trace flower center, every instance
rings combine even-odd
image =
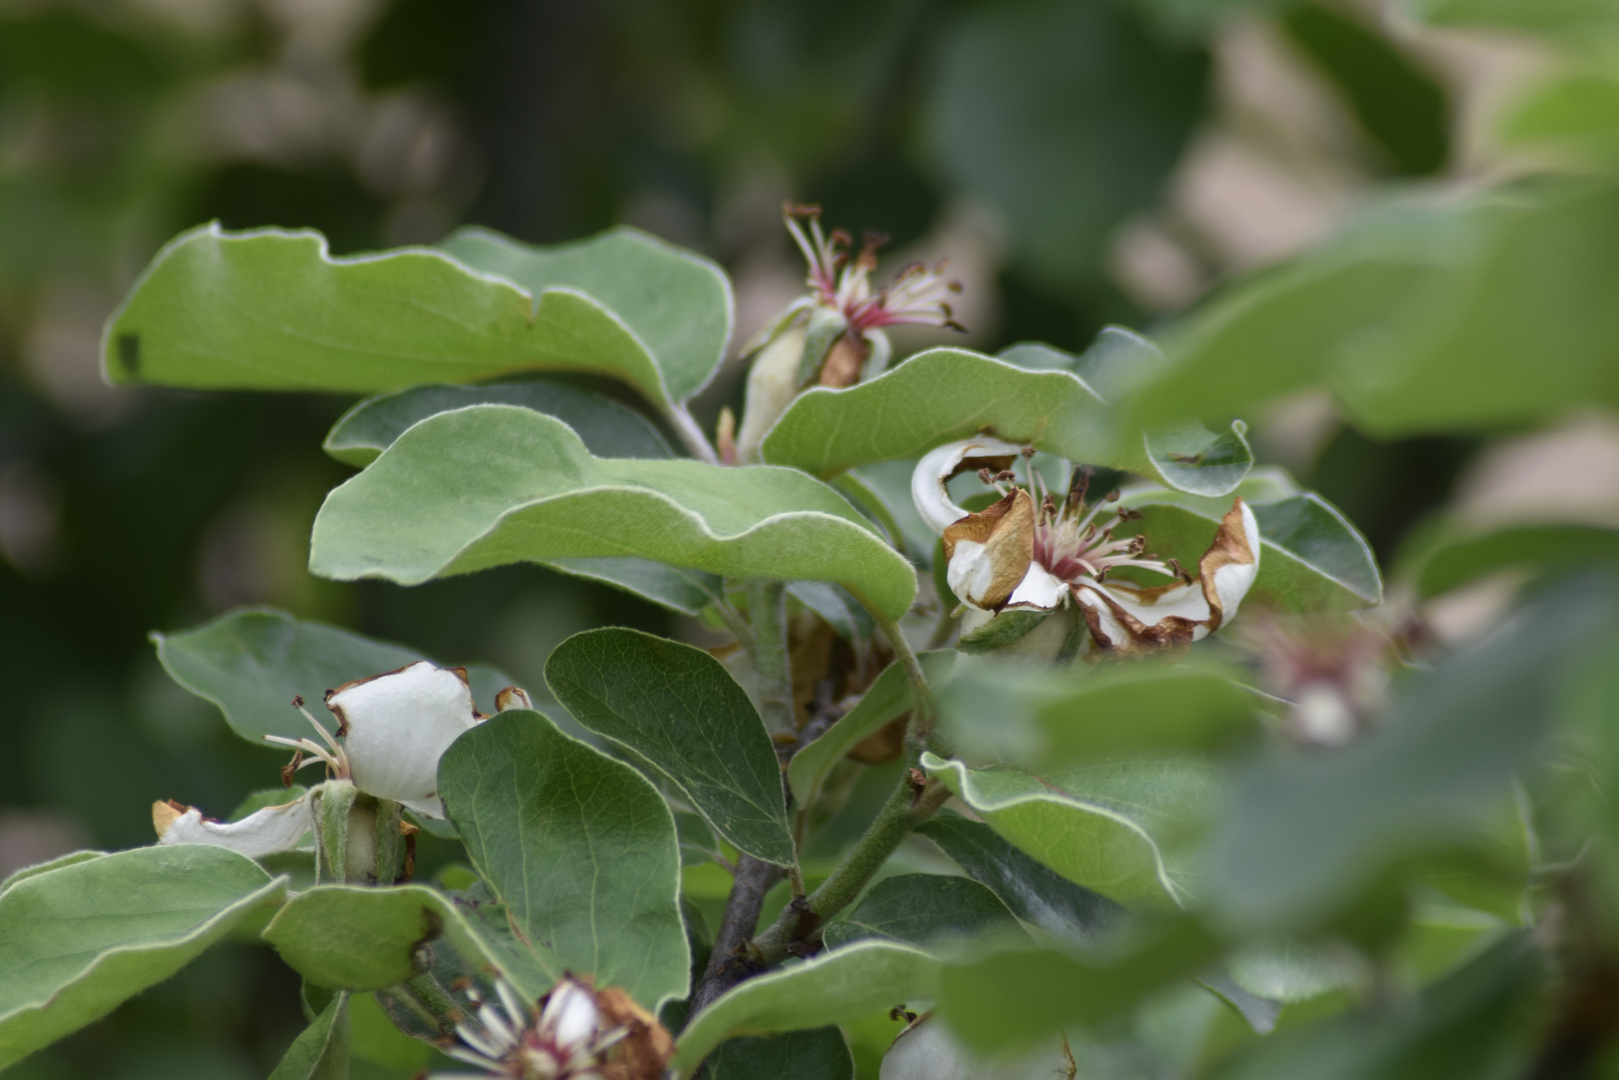
[[[828,235],[821,230],[819,206],[786,206],[786,225],[809,265],[807,281],[817,304],[840,312],[855,336],[887,325],[904,324],[938,325],[963,330],[953,317],[947,297],[962,290],[959,284],[945,279],[943,260],[932,269],[916,263],[901,270],[892,284],[874,292],[869,279],[877,265],[876,253],[888,240],[879,234],[867,234],[858,253],[851,254],[852,238],[840,228]]]

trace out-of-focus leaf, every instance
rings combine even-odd
[[[1017,925],[1010,912],[991,890],[969,878],[920,873],[899,875],[878,881],[855,908],[836,919],[823,933],[828,948],[839,948],[862,939],[891,940],[926,948],[942,940],[967,939],[998,930],[1003,932]]]
[[[921,767],[945,783],[1004,838],[1070,880],[1121,904],[1164,910],[1186,904],[1197,892],[1198,871],[1190,858],[1170,845],[1195,826],[1214,800],[1217,773],[1212,766],[1190,760],[1136,761],[1070,767],[1040,776],[1008,768],[976,769],[925,752]]]
[[[1285,472],[1269,469],[1244,481],[1234,492],[1250,504],[1261,532],[1260,571],[1247,596],[1288,612],[1365,608],[1382,602],[1382,578],[1369,544],[1341,512],[1313,492],[1299,492]],[[1151,551],[1162,558],[1178,558],[1183,566],[1196,567],[1232,502],[1161,489],[1138,487],[1124,490],[1120,501],[1143,514],[1142,522],[1129,525],[1148,537]]]
[[[689,954],[679,907],[679,854],[673,818],[659,793],[635,769],[559,732],[543,714],[511,709],[462,734],[440,760],[439,782],[447,813],[460,832],[474,867],[507,907],[515,928],[558,976],[564,969],[593,975],[599,986],[620,986],[651,1011],[687,991]]]
[[[1064,878],[1008,842],[988,826],[946,810],[919,827],[918,831],[936,844],[976,880],[990,888],[1017,917],[1063,941],[1087,948],[1096,946],[1124,912],[1119,905]]]
[[[671,396],[683,401],[705,386],[726,353],[735,317],[728,275],[714,262],[631,228],[616,228],[580,242],[544,248],[528,245],[483,228],[468,227],[454,233],[440,246],[464,265],[509,279],[539,299],[542,314],[547,290],[579,290],[610,310],[655,359]]]
[[[1076,461],[1135,472],[1182,490],[1216,496],[1233,490],[1253,464],[1240,424],[1217,435],[1194,425],[1163,429],[1144,436],[1138,429],[1115,434],[1102,399],[1079,375],[1067,370],[1032,370],[965,350],[941,348],[925,351],[872,380],[843,390],[815,387],[799,396],[766,438],[762,451],[768,463],[792,466],[825,477],[862,464],[919,457],[933,447],[985,431]],[[1141,364],[1156,363],[1145,354],[1157,351],[1143,342]]]
[[[1521,936],[1507,937],[1451,976],[1425,989],[1411,1006],[1393,1013],[1358,1011],[1289,1030],[1257,1043],[1213,1071],[1216,1080],[1294,1080],[1305,1075],[1315,1080],[1425,1080],[1434,1076],[1487,1077],[1523,1075],[1534,1025],[1531,1003],[1540,987],[1542,964],[1537,954]]]
[[[731,1036],[807,1030],[861,1018],[867,1013],[908,1001],[937,997],[939,962],[913,947],[887,942],[862,942],[811,959],[800,965],[752,978],[726,993],[703,1012],[683,1031],[670,1067],[675,1077],[686,1080],[709,1053]]]
[[[1619,153],[1619,81],[1608,71],[1580,69],[1558,73],[1514,104],[1500,125],[1501,138],[1510,144],[1528,145],[1570,153],[1598,164],[1611,164]]]
[[[1442,169],[1449,154],[1450,105],[1441,84],[1374,29],[1334,8],[1318,3],[1292,5],[1279,14],[1278,24],[1286,34],[1334,84],[1365,131],[1386,154],[1398,173],[1409,175],[1428,175]]]
[[[695,615],[704,608],[724,597],[723,579],[717,575],[698,570],[674,566],[638,557],[576,557],[537,561],[543,565],[569,575],[610,585],[682,614]]]
[[[218,706],[235,733],[260,745],[264,734],[306,738],[312,734],[308,722],[290,703],[296,695],[312,703],[317,714],[325,691],[352,680],[391,671],[425,658],[414,650],[268,609],[240,609],[196,629],[173,634],[151,633],[160,660],[170,676],[184,688]],[[496,693],[513,682],[496,669],[470,664],[467,669],[477,703],[492,713]]]
[[[876,631],[875,621],[854,596],[837,586],[824,582],[793,582],[788,587],[788,593],[826,621],[839,636],[850,642],[859,642],[869,639]]]
[[[1612,0],[1407,0],[1407,7],[1422,20],[1435,25],[1484,27],[1541,32],[1574,40],[1595,30],[1608,29],[1619,23],[1619,4]]]
[[[1237,780],[1209,848],[1207,898],[1225,922],[1275,933],[1311,926],[1347,908],[1382,869],[1394,861],[1429,851],[1482,846],[1490,809],[1504,793],[1513,770],[1540,741],[1555,703],[1559,673],[1602,634],[1615,609],[1614,588],[1600,581],[1574,581],[1548,589],[1484,645],[1445,660],[1403,687],[1379,727],[1359,742],[1332,753],[1272,757],[1256,763]]]
[[[1049,283],[1067,288],[1093,275],[1110,232],[1130,213],[1155,204],[1184,146],[1203,115],[1209,66],[1205,52],[1139,26],[1124,5],[1037,0],[1026,3],[977,5],[963,12],[949,29],[937,60],[927,119],[936,153],[946,173],[967,191],[991,203],[1008,218],[1020,261]]]
[[[327,435],[322,448],[335,459],[359,467],[369,464],[413,424],[439,413],[476,404],[511,404],[556,417],[574,430],[594,456],[622,458],[669,458],[675,455],[655,426],[638,412],[608,398],[564,384],[538,381],[470,386],[439,385],[419,386],[363,400],[343,415]]]
[[[712,1080],[854,1080],[854,1063],[844,1036],[836,1025],[770,1036],[736,1038],[723,1043],[710,1057],[704,1075]]]
[[[1603,566],[1619,568],[1619,530],[1575,524],[1530,524],[1507,526],[1487,533],[1444,541],[1428,552],[1416,576],[1416,586],[1423,597],[1435,596],[1464,586],[1497,571],[1519,568],[1553,572]]]
[[[772,741],[749,696],[719,661],[703,650],[634,630],[607,628],[576,634],[555,648],[545,666],[546,680],[555,696],[583,726],[628,749],[680,788],[690,803],[733,845],[756,858],[784,866],[794,865],[796,854],[787,819],[780,767]]]
[[[838,493],[800,473],[772,467],[726,468],[689,461],[632,461],[591,457],[573,431],[551,417],[511,406],[483,405],[434,416],[410,428],[371,466],[330,493],[315,522],[310,565],[314,573],[340,580],[379,576],[407,584],[508,563],[578,557],[638,556],[734,577],[767,577],[836,581],[878,611],[895,618],[907,611],[915,592],[915,571]]]
[[[417,248],[334,260],[319,232],[266,229],[230,234],[213,223],[178,236],[159,253],[107,326],[102,353],[106,372],[111,381],[206,388],[283,389],[377,392],[426,383],[469,382],[524,370],[561,369],[595,372],[623,379],[660,407],[668,408],[703,385],[722,354],[730,323],[729,292],[721,275],[706,262],[629,231],[617,231],[565,250],[559,278],[537,295],[434,250]],[[579,288],[561,284],[568,274],[586,274],[595,285],[617,274],[623,280],[615,294],[632,306],[622,313]],[[690,317],[718,332],[670,340],[671,305],[693,304]],[[676,277],[693,279],[663,296]]]
[[[299,1034],[270,1076],[268,1080],[347,1080],[349,1073],[349,1034],[348,997],[346,993],[337,993],[304,1031]]]
[[[0,1069],[109,1013],[123,1001],[170,977],[259,908],[280,901],[286,879],[273,879],[249,859],[222,848],[194,845],[145,847],[57,865],[14,882],[0,893]]]
[[[1142,938],[1112,957],[1080,957],[1055,949],[1008,948],[965,962],[947,965],[940,974],[941,1014],[968,1047],[987,1053],[1026,1044],[1071,1024],[1094,1024],[1127,1012],[1153,992],[1197,972],[1218,956],[1220,947],[1194,920],[1178,919]]]
[[[856,705],[815,740],[795,754],[788,767],[788,783],[799,806],[811,805],[827,774],[852,747],[910,708],[911,696],[909,684],[901,664],[893,663],[882,672]],[[919,658],[930,684],[937,684],[949,674],[955,658],[953,651],[946,650],[924,654]]]
[[[1226,966],[1231,978],[1239,987],[1260,998],[1286,1004],[1307,1001],[1355,982],[1362,974],[1353,955],[1340,955],[1323,946],[1303,944],[1291,941],[1261,941],[1241,948],[1227,958]]]

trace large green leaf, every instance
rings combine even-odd
[[[526,993],[541,996],[555,979],[535,980],[530,972],[505,962],[502,952],[478,931],[475,920],[469,921],[462,909],[432,889],[414,885],[380,888],[324,884],[302,892],[282,907],[261,935],[281,954],[281,959],[311,983],[328,989],[359,992],[385,989],[403,982],[425,969],[430,950],[452,948],[469,970],[497,966]]]
[[[1124,911],[1117,904],[1064,878],[1007,841],[987,825],[946,810],[918,828],[974,879],[991,889],[1017,917],[1060,940],[1084,947],[1094,947],[1117,922]]]
[[[0,1069],[109,1013],[123,1001],[170,977],[258,908],[280,900],[285,879],[273,879],[252,861],[220,847],[184,845],[140,848],[68,864],[21,879],[0,893]]]
[[[807,1030],[787,1032],[781,1035],[732,1039],[721,1045],[709,1059],[703,1075],[710,1080],[854,1080],[855,1069],[848,1045],[840,1029],[835,1025]]]
[[[863,939],[890,940],[925,948],[941,941],[973,938],[985,933],[1003,932],[1016,926],[1012,914],[990,889],[970,878],[921,873],[896,875],[877,882],[854,909],[838,917],[823,933],[828,948],[839,948]]]
[[[788,768],[788,781],[798,806],[807,806],[813,802],[825,777],[850,749],[910,708],[912,697],[909,684],[902,665],[894,662],[882,672],[852,709],[792,758]],[[920,661],[928,681],[936,684],[950,672],[955,656],[953,649],[922,654]]]
[[[1231,924],[1278,933],[1324,921],[1350,906],[1389,863],[1428,851],[1489,847],[1488,828],[1515,768],[1541,740],[1556,702],[1560,674],[1601,638],[1616,609],[1612,586],[1575,580],[1545,591],[1504,629],[1478,648],[1449,658],[1405,685],[1370,736],[1331,754],[1273,756],[1256,763],[1234,782],[1230,802],[1210,844],[1207,900]]]
[[[1425,555],[1416,575],[1416,586],[1423,597],[1431,597],[1461,587],[1487,575],[1503,570],[1521,568],[1555,572],[1603,565],[1619,568],[1619,530],[1576,524],[1529,524],[1508,526],[1478,534],[1456,536],[1438,541]]]
[[[685,400],[704,386],[724,358],[735,319],[730,283],[723,269],[707,259],[631,228],[616,228],[580,242],[548,247],[533,247],[480,227],[459,229],[440,246],[464,265],[511,280],[539,299],[542,312],[548,290],[578,290],[602,304],[618,317],[653,358],[673,399]]]
[[[724,582],[720,576],[695,569],[672,566],[649,559],[621,557],[583,557],[542,560],[541,564],[568,575],[607,584],[674,611],[693,616],[724,597]]]
[[[796,854],[787,820],[781,772],[773,743],[750,698],[719,661],[703,650],[633,630],[609,627],[573,635],[553,651],[545,667],[547,682],[558,701],[585,727],[630,750],[679,787],[690,802],[722,836],[740,850],[776,865],[793,866]]]
[[[1214,800],[1217,773],[1212,766],[1190,760],[1126,762],[1077,766],[1039,776],[1008,768],[976,769],[925,752],[921,764],[929,774],[941,779],[993,829],[1019,848],[1070,880],[1121,904],[1162,909],[1184,905],[1195,897],[1198,871],[1190,855],[1171,846],[1194,828]]]
[[[308,723],[290,703],[296,695],[318,705],[326,691],[349,681],[393,670],[425,658],[417,651],[268,609],[241,609],[196,629],[174,634],[150,634],[164,668],[181,686],[218,706],[235,733],[258,744],[265,734],[307,738],[312,734]],[[472,664],[467,670],[478,703],[493,713],[495,694],[512,681],[492,668]]]
[[[338,992],[295,1040],[268,1080],[347,1080],[349,1073],[349,1044],[348,995]]]
[[[543,714],[517,710],[500,714],[462,735],[440,759],[439,790],[476,869],[506,906],[514,927],[539,955],[552,961],[552,970],[592,975],[600,986],[619,985],[651,1011],[687,992],[689,952],[679,907],[679,855],[673,818],[660,794],[635,769],[559,732]]]
[[[310,565],[314,573],[341,580],[379,576],[407,584],[507,563],[575,557],[637,556],[730,576],[825,580],[840,583],[875,610],[895,618],[908,610],[915,592],[915,572],[839,494],[800,473],[772,467],[726,468],[688,461],[594,459],[571,429],[551,417],[511,406],[485,405],[437,415],[410,428],[375,463],[330,493],[315,522]]]
[[[868,1013],[908,1001],[937,997],[939,962],[913,947],[885,942],[861,942],[810,960],[797,966],[762,975],[736,986],[696,1017],[681,1035],[670,1067],[676,1077],[685,1080],[720,1043],[735,1035],[758,1035],[811,1029],[858,1019]]]
[[[412,425],[430,416],[475,404],[511,404],[553,416],[572,427],[594,456],[626,458],[667,458],[675,455],[655,426],[637,411],[603,396],[560,383],[540,381],[470,386],[440,385],[419,386],[363,400],[342,416],[327,435],[322,448],[333,458],[361,468],[371,462]]]
[[[110,380],[203,388],[288,389],[376,392],[424,383],[469,382],[523,370],[568,368],[620,377],[664,409],[701,387],[722,352],[730,321],[729,292],[712,266],[632,233],[618,231],[570,250],[551,286],[537,294],[433,250],[416,248],[334,260],[319,232],[264,229],[231,234],[213,223],[180,235],[160,252],[106,327],[103,362]],[[704,328],[684,344],[669,341],[670,303],[699,302],[682,287],[665,299],[657,291],[670,283],[673,277],[702,275],[709,311],[693,308],[695,324]],[[624,277],[620,297],[643,306],[622,313],[565,282],[568,273],[585,274],[596,285],[616,274]],[[659,353],[636,328],[658,335]]]
[[[1382,578],[1369,544],[1340,511],[1312,492],[1300,492],[1286,473],[1278,469],[1261,469],[1252,474],[1235,490],[1252,508],[1261,533],[1260,570],[1248,596],[1287,611],[1364,608],[1382,601]],[[1184,566],[1194,567],[1212,541],[1222,516],[1230,509],[1231,500],[1208,498],[1160,488],[1134,487],[1122,492],[1122,502],[1143,514],[1142,522],[1130,525],[1148,537],[1150,550],[1161,558],[1178,558]]]
[[[1116,433],[1101,395],[1073,370],[1035,370],[961,349],[939,348],[922,352],[873,380],[843,390],[815,387],[799,396],[764,440],[764,460],[827,477],[858,465],[918,457],[939,444],[988,431],[1004,439],[1027,444],[1074,461],[1125,469],[1198,494],[1219,495],[1233,490],[1253,463],[1239,426],[1217,435],[1195,427],[1179,427],[1145,435],[1137,428]],[[1141,363],[1150,363],[1151,346],[1143,343]]]

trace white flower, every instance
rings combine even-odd
[[[961,1045],[946,1026],[930,1012],[912,1023],[897,1037],[882,1061],[879,1080],[1048,1080],[1073,1080],[1077,1070],[1064,1038],[1057,1044],[1011,1060],[983,1061]]]
[[[319,735],[317,739],[265,736],[265,741],[295,750],[293,759],[282,771],[283,782],[290,786],[295,772],[308,764],[323,763],[329,779],[350,779],[363,794],[398,802],[425,817],[444,817],[437,791],[438,760],[453,741],[484,718],[476,712],[465,669],[441,669],[424,660],[395,671],[347,683],[326,693],[326,704],[338,723],[334,734],[309,713],[300,697],[292,702]],[[199,810],[164,800],[153,805],[153,821],[161,844],[204,843],[227,847],[253,857],[291,849],[313,825],[310,799],[308,795],[281,805],[263,809],[237,822],[221,822],[204,817]],[[518,687],[508,687],[497,695],[497,710],[532,707],[528,694]]]
[[[1258,573],[1260,538],[1253,512],[1237,497],[1192,576],[1175,563],[1147,555],[1145,536],[1128,534],[1128,524],[1141,516],[1106,499],[1092,507],[1085,502],[1089,473],[1081,469],[1061,502],[1045,491],[1040,475],[1030,467],[1027,484],[1019,485],[1010,467],[1034,451],[989,436],[942,445],[922,458],[913,474],[912,495],[920,516],[942,536],[950,587],[969,607],[985,613],[1010,609],[1054,610],[1073,600],[1086,623],[1092,647],[1110,653],[1136,652],[1197,641],[1231,620]],[[973,470],[1003,498],[980,513],[966,513],[951,500],[945,482],[959,473]],[[1152,587],[1108,579],[1109,572],[1128,566],[1178,579],[1174,584]],[[970,623],[982,626],[989,616],[978,615]]]
[[[471,988],[466,993],[474,1008],[476,1023],[470,1019],[456,1025],[457,1043],[444,1051],[458,1060],[480,1068],[477,1078],[504,1077],[513,1080],[658,1080],[674,1046],[671,1038],[659,1023],[616,987],[596,992],[588,981],[565,976],[536,1007],[526,1007],[505,979],[495,980],[497,1002],[487,1001]],[[452,1074],[437,1074],[437,1080],[452,1080]]]

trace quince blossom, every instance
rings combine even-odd
[[[1175,562],[1148,555],[1145,536],[1127,534],[1128,523],[1140,517],[1109,499],[1092,506],[1085,499],[1089,473],[1080,469],[1061,503],[1045,491],[1040,475],[1030,467],[1026,484],[1018,486],[1010,465],[1033,454],[1031,449],[983,435],[938,447],[922,458],[912,476],[912,496],[919,514],[943,539],[949,586],[972,611],[964,626],[969,631],[1005,609],[1053,611],[1073,601],[1086,623],[1093,650],[1119,656],[1197,641],[1232,619],[1259,571],[1260,540],[1256,519],[1240,497],[1235,499],[1193,576]],[[952,502],[945,483],[957,474],[974,469],[1003,498],[979,513],[967,513]],[[1128,566],[1178,579],[1174,584],[1150,587],[1108,579],[1110,572]]]
[[[304,709],[301,697],[293,702],[319,735],[319,740],[267,735],[265,741],[294,749],[294,758],[281,772],[289,787],[298,768],[319,762],[325,765],[328,779],[351,780],[362,793],[400,803],[423,816],[441,818],[445,815],[436,791],[438,759],[458,736],[485,718],[476,711],[465,669],[441,669],[424,660],[388,673],[352,681],[326,693],[325,704],[337,720],[335,734]],[[200,843],[226,847],[253,858],[291,849],[314,827],[312,802],[308,794],[283,804],[263,808],[237,822],[220,822],[206,817],[198,810],[166,799],[153,804],[153,822],[161,844]],[[531,707],[527,693],[510,686],[497,695],[497,710]]]

